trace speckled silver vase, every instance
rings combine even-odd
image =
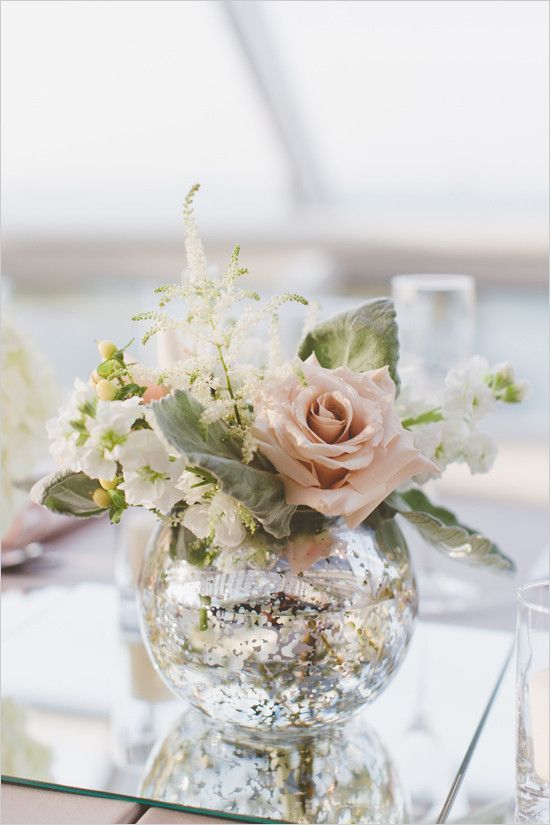
[[[292,536],[292,546],[302,542],[302,550],[310,550],[309,542],[320,542],[328,556],[316,562],[305,573],[293,573],[285,556],[289,542],[276,542],[265,535],[251,537],[239,548],[209,554],[184,527],[160,526],[153,537],[140,579],[139,596],[143,635],[154,664],[173,692],[218,721],[274,734],[297,735],[344,720],[384,689],[404,657],[412,633],[417,605],[416,589],[406,544],[394,519],[351,531],[340,519],[327,522],[313,535]]]
[[[359,719],[342,726],[336,726],[316,736],[308,735],[276,743],[267,741],[257,732],[245,734],[228,725],[220,731],[215,723],[195,711],[187,711],[173,726],[149,757],[139,790],[141,796],[170,803],[252,817],[254,823],[265,819],[296,823],[387,824],[409,822],[407,799],[395,768],[379,737]]]

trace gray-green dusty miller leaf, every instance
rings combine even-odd
[[[54,512],[70,515],[81,518],[104,515],[106,510],[97,506],[92,499],[93,492],[97,489],[97,481],[90,478],[81,472],[67,471],[60,471],[46,477],[34,485],[30,493],[31,500],[46,507]]]
[[[332,369],[341,366],[348,366],[357,373],[386,366],[398,388],[397,362],[399,354],[398,333],[394,306],[390,299],[382,298],[370,301],[357,308],[339,314],[319,324],[307,334],[298,349],[298,355],[303,361],[314,352],[321,366]]]
[[[503,554],[492,541],[474,530],[459,523],[455,515],[447,509],[433,505],[424,493],[418,489],[413,489],[403,493],[393,493],[385,502],[399,513],[402,517],[415,526],[426,540],[447,556],[474,566],[488,566],[503,571],[513,571],[515,567],[513,561]]]
[[[231,438],[228,428],[222,422],[214,422],[205,427],[200,420],[204,407],[186,391],[177,391],[151,405],[157,421],[167,441],[186,457],[189,464],[210,472],[218,481],[222,490],[242,503],[256,516],[267,532],[277,538],[288,536],[290,532],[290,521],[296,508],[286,503],[283,485],[275,473],[242,463],[240,448]]]

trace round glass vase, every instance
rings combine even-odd
[[[407,546],[395,520],[379,521],[376,528],[365,524],[352,531],[339,519],[324,520],[322,528],[278,541],[265,534],[250,536],[239,548],[224,549],[215,557],[183,526],[160,525],[152,537],[140,578],[138,591],[143,635],[153,663],[172,691],[215,720],[267,733],[302,734],[346,719],[385,688],[404,657],[412,632],[417,609],[417,594]],[[325,556],[301,573],[294,573],[285,555],[324,552]]]

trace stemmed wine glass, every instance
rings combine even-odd
[[[399,328],[400,348],[400,370],[407,380],[413,382],[419,397],[428,396],[440,389],[448,370],[472,355],[474,346],[476,297],[474,278],[464,275],[400,275],[392,278],[392,290]],[[432,766],[429,771],[430,781],[417,783],[415,802],[426,822],[435,814],[443,792],[452,779],[451,767],[444,746],[432,726],[426,702],[425,680],[430,653],[422,643],[415,689],[416,697],[415,710],[401,742],[401,753],[410,765]],[[420,563],[417,567],[420,614],[436,616],[451,610],[463,609],[476,595],[473,586],[449,576],[437,567],[437,558],[432,548],[426,547],[415,536],[410,539]],[[430,482],[429,487],[437,490],[437,482]]]

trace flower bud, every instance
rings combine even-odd
[[[496,365],[493,369],[494,375],[503,381],[509,382],[513,382],[514,378],[514,370],[513,365],[509,362],[504,362]]]
[[[107,491],[116,489],[119,482],[119,479],[115,477],[115,478],[111,480],[98,478],[100,486]]]
[[[514,384],[511,384],[505,388],[500,397],[501,400],[506,403],[520,403],[527,397],[529,390],[529,384],[525,381],[520,381]]]
[[[510,361],[496,365],[493,369],[492,373],[489,377],[488,382],[496,397],[500,397],[501,392],[512,385],[514,381],[514,369]]]
[[[100,487],[98,487],[94,492],[92,496],[93,502],[99,507],[105,509],[111,507],[111,498],[108,492]]]
[[[112,358],[115,352],[117,352],[117,346],[112,342],[107,340],[103,340],[98,343],[98,351],[103,360],[107,360]]]
[[[90,378],[92,382],[94,385],[98,383],[100,379],[100,375],[98,374],[97,370],[93,370],[91,373]]]
[[[105,401],[110,401],[115,399],[117,393],[117,389],[115,385],[110,381],[105,379],[100,379],[95,386],[96,393],[99,399]]]

